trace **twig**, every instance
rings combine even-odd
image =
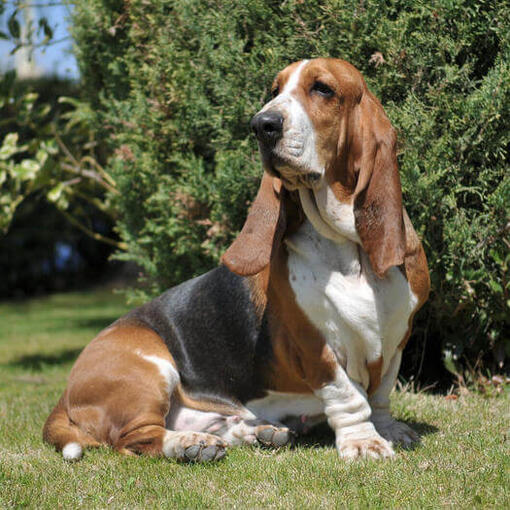
[[[84,156],[81,160],[81,161],[86,162],[88,162],[96,168],[101,174],[106,181],[108,181],[113,187],[117,186],[115,181],[94,158],[90,156]]]
[[[80,183],[82,181],[81,177],[76,177],[76,178],[65,181],[64,180],[61,184],[65,186],[72,186],[72,185]]]
[[[486,237],[479,242],[476,247],[477,250],[484,246],[485,245],[489,245],[493,243],[500,235],[505,233],[505,232],[510,230],[510,221],[508,221],[505,225],[498,230],[494,235]]]
[[[90,237],[96,240],[110,245],[115,247],[120,250],[127,251],[127,244],[123,242],[119,242],[93,231],[84,225],[70,214],[64,210],[58,209],[64,216],[69,222],[85,233]]]
[[[77,189],[70,189],[69,192],[79,197],[92,205],[113,220],[116,220],[116,215],[96,197],[92,197],[82,192]]]
[[[66,36],[56,40],[43,42],[35,44],[31,43],[21,43],[17,44],[13,50],[11,50],[10,55],[12,55],[22,48],[29,48],[36,49],[51,46],[72,39],[71,36]]]
[[[83,169],[80,163],[69,150],[61,138],[54,126],[52,130],[58,145],[69,159],[74,163],[74,166],[63,163],[61,164],[62,168],[94,180],[99,183],[105,188],[115,194],[119,194],[118,190],[114,188],[115,182],[114,180],[112,185],[92,170]],[[109,175],[98,165],[100,170],[103,175]],[[82,159],[88,158],[86,160],[93,160],[90,156],[86,156]]]
[[[95,181],[108,190],[116,194],[119,194],[118,190],[117,190],[111,186],[106,182],[95,172],[91,170],[84,169],[79,166],[75,166],[65,163],[61,163],[61,166],[63,169],[90,179]]]

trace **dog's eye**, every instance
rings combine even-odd
[[[313,85],[311,89],[312,92],[315,92],[324,97],[329,98],[333,97],[334,93],[334,92],[330,87],[323,83],[319,81],[316,81]]]
[[[279,93],[279,87],[274,88],[271,92],[271,95],[273,99],[277,97]]]

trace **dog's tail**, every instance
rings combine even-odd
[[[65,395],[63,395],[60,400],[51,413],[45,423],[43,430],[43,440],[48,443],[54,445],[58,451],[62,451],[63,459],[71,461],[81,459],[84,447],[95,447],[100,445],[92,436],[81,430],[76,424],[71,422],[66,408]]]

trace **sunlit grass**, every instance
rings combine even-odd
[[[294,448],[277,452],[252,448],[231,449],[224,461],[209,465],[185,465],[159,458],[124,457],[106,449],[86,452],[81,462],[69,464],[41,441],[41,429],[45,419],[60,395],[73,362],[80,350],[98,331],[127,310],[121,297],[106,291],[63,294],[21,303],[0,305],[0,507],[59,508],[334,508],[350,507],[359,508],[508,508],[510,504],[510,427],[508,394],[489,399],[477,394],[467,394],[454,401],[441,396],[407,392],[394,394],[393,409],[398,417],[410,423],[423,434],[422,444],[412,451],[400,450],[395,461],[343,463],[337,457],[328,428],[322,428]]]

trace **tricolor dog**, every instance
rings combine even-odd
[[[265,172],[242,231],[224,255],[220,267],[176,287],[122,317],[99,334],[81,353],[71,372],[65,392],[44,425],[44,439],[62,451],[65,459],[78,459],[86,447],[110,445],[121,453],[162,455],[182,460],[202,461],[223,458],[227,446],[259,443],[276,447],[289,443],[292,428],[326,419],[334,431],[339,457],[350,459],[361,457],[381,458],[394,456],[393,443],[409,444],[419,438],[412,429],[390,417],[388,397],[395,382],[414,316],[429,294],[429,276],[424,251],[403,206],[395,149],[396,135],[378,100],[370,93],[360,73],[344,60],[328,59],[298,61],[280,72],[273,83],[273,98],[250,122],[259,144]]]

